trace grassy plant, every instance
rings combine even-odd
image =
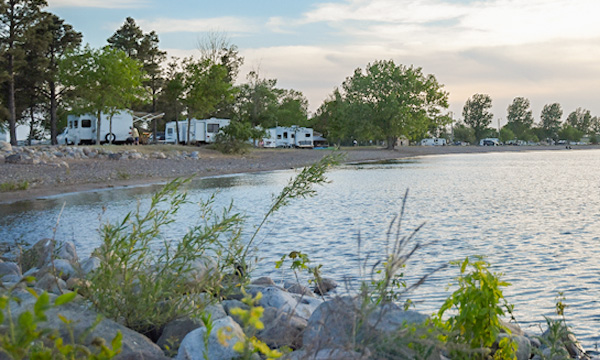
[[[292,262],[290,265],[290,267],[294,273],[297,282],[300,283],[298,272],[303,271],[307,271],[310,276],[312,276],[312,279],[309,279],[309,283],[314,282],[318,285],[320,283],[321,277],[320,269],[322,268],[322,264],[313,267],[309,266],[310,260],[307,254],[297,251],[293,251],[288,254],[284,254],[280,260],[276,262],[275,266],[278,270],[282,265],[288,257]]]
[[[258,234],[271,215],[287,205],[294,199],[311,197],[316,195],[315,185],[321,185],[328,182],[325,176],[325,172],[329,167],[337,164],[343,159],[343,155],[337,153],[323,157],[320,161],[308,167],[303,168],[297,175],[289,180],[287,184],[278,195],[274,197],[272,204],[248,242],[242,256],[241,263],[246,263],[246,258],[249,252],[254,250],[253,245]]]
[[[33,308],[24,311],[14,320],[11,312],[10,301],[20,302],[19,298],[12,295],[18,284],[0,296],[0,323],[4,328],[0,333],[0,358],[19,359],[89,359],[98,360],[111,359],[120,352],[122,335],[120,331],[112,341],[110,349],[101,340],[94,343],[99,349],[94,353],[86,346],[76,343],[72,327],[72,321],[59,315],[60,319],[68,329],[70,337],[69,342],[65,342],[62,337],[58,336],[56,329],[46,329],[39,326],[48,319],[46,313],[49,309],[61,306],[75,299],[76,293],[67,293],[57,297],[52,304],[50,300],[50,296],[45,292],[39,295],[32,289],[28,289],[29,293],[37,299]],[[26,279],[23,281],[30,281],[33,279]],[[93,327],[88,329],[89,333]]]
[[[131,178],[131,174],[130,174],[126,171],[118,170],[116,173],[116,178],[119,180],[128,180]]]
[[[541,360],[566,359],[572,358],[565,346],[571,345],[572,339],[571,340],[572,334],[566,323],[565,310],[568,306],[565,302],[565,298],[563,293],[559,292],[556,298],[555,311],[558,316],[557,320],[549,317],[544,317],[548,328],[544,336],[537,337],[540,341],[542,345],[541,349],[534,348],[533,351]]]
[[[20,182],[8,182],[0,183],[0,192],[20,191],[27,190],[29,187],[29,182],[27,181],[22,181]]]
[[[183,315],[198,316],[206,304],[198,297],[193,300],[185,295],[202,292],[217,295],[222,291],[221,282],[223,270],[231,268],[241,249],[240,234],[241,216],[231,213],[231,207],[224,209],[220,215],[212,210],[213,197],[200,205],[201,218],[198,224],[191,227],[181,240],[174,242],[166,241],[161,235],[161,228],[173,222],[181,205],[187,202],[186,195],[177,191],[184,181],[177,180],[168,184],[153,196],[148,210],[143,213],[139,207],[135,212],[129,213],[121,223],[104,225],[101,230],[103,243],[95,253],[103,260],[100,268],[92,274],[88,291],[90,300],[100,312],[130,328],[153,337],[153,332],[172,320]],[[204,274],[199,275],[193,266],[199,261],[207,261],[208,257],[217,259],[216,269],[209,266]]]
[[[468,257],[461,262],[452,263],[460,266],[460,276],[458,280],[458,288],[444,303],[438,312],[435,320],[440,327],[447,331],[445,339],[448,344],[466,344],[474,351],[466,352],[459,347],[450,350],[455,358],[484,358],[489,355],[490,350],[502,329],[510,334],[510,330],[504,327],[500,321],[500,317],[508,313],[512,316],[513,307],[503,297],[502,288],[511,284],[500,280],[501,274],[488,271],[489,263],[485,262],[482,257],[477,257],[475,261],[470,261]],[[500,342],[496,358],[505,359],[516,359],[516,344],[508,338]],[[441,317],[452,308],[457,312],[451,316],[445,321]]]

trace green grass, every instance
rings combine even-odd
[[[27,181],[23,181],[19,182],[8,182],[0,183],[0,192],[4,192],[17,191],[27,190],[29,187],[29,182]]]

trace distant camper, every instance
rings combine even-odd
[[[277,126],[277,127],[267,129],[266,134],[267,136],[262,139],[263,146],[266,148],[314,148],[314,142],[313,140],[314,132],[312,128],[299,127],[294,125],[290,127]]]
[[[214,143],[217,135],[222,129],[230,124],[230,119],[225,119],[212,118],[208,119],[190,119],[190,139],[189,143],[195,144],[202,143]],[[176,121],[171,121],[166,124],[165,131],[165,143],[175,144],[177,142],[176,127]],[[180,143],[188,143],[187,135],[188,136],[188,120],[183,120],[178,122],[179,134],[179,139]]]
[[[72,144],[76,145],[83,144],[95,144],[97,139],[97,118],[96,114],[84,114],[82,115],[68,115],[67,120],[67,128],[61,135],[59,144]],[[132,143],[133,141],[130,133],[130,129],[133,125],[133,116],[129,110],[120,110],[112,116],[112,130],[110,123],[110,115],[101,112],[100,143]]]
[[[485,139],[481,139],[479,143],[480,146],[499,146],[500,144],[500,142],[498,138],[483,138]]]
[[[422,139],[420,143],[421,146],[443,146],[447,145],[447,143],[445,138],[425,138],[427,139]]]

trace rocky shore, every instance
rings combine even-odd
[[[0,142],[0,184],[21,184],[27,181],[27,190],[9,191],[0,192],[0,203],[8,202],[77,191],[166,181],[178,177],[206,177],[227,174],[285,169],[302,167],[314,163],[333,150],[277,149],[254,149],[243,155],[225,155],[205,147],[161,146],[35,146],[29,147],[25,146],[13,147],[4,142]],[[345,148],[341,150],[346,154],[346,162],[355,162],[385,160],[419,156],[465,153],[532,151],[550,150],[565,151],[563,146],[504,146],[500,147],[458,146],[430,147],[412,146],[388,150],[372,147]],[[580,146],[573,149],[592,149],[598,146]]]
[[[400,358],[418,358],[419,348],[402,343],[402,339],[419,339],[407,331],[407,326],[418,330],[428,319],[427,315],[389,303],[366,311],[359,296],[318,296],[308,285],[290,281],[276,283],[269,277],[254,279],[246,288],[247,293],[254,297],[259,293],[263,294],[258,303],[264,310],[261,317],[264,327],[254,334],[256,338],[273,349],[289,348],[283,359],[297,360],[304,359],[374,359],[376,349],[371,346],[382,339],[396,339],[393,352]],[[247,324],[235,309],[249,309],[248,305],[240,301],[244,295],[238,291],[219,301],[213,302],[205,308],[205,313],[210,315],[210,330],[201,319],[187,317],[175,319],[159,330],[153,340],[105,317],[87,334],[98,315],[83,296],[77,295],[74,301],[48,309],[45,314],[47,319],[39,324],[41,328],[57,329],[65,339],[70,331],[86,346],[99,343],[109,344],[119,331],[123,335],[121,352],[116,359],[208,359],[216,360],[238,358],[240,354],[234,350],[234,344],[245,338],[244,329]],[[49,292],[52,303],[59,295],[82,288],[81,283],[102,265],[102,260],[97,257],[79,259],[73,243],[58,244],[49,239],[43,239],[21,254],[5,253],[0,261],[0,281],[3,285],[0,295],[6,295],[6,289],[13,287],[12,296],[21,300],[10,302],[11,315],[15,320],[24,312],[32,309],[37,299],[30,292]],[[504,323],[512,331],[511,338],[518,343],[517,359],[593,359],[581,347],[572,333],[557,341],[549,330],[542,334],[526,334],[516,324]],[[432,346],[426,359],[449,359],[443,349]],[[206,274],[213,265],[209,262],[199,262],[197,272]],[[29,275],[38,279],[28,284],[22,280]],[[550,353],[560,348],[563,356],[556,357]],[[69,331],[64,320],[74,320]],[[336,284],[329,280],[327,290],[335,288]],[[498,340],[509,335],[505,333],[499,335]],[[227,333],[227,342],[220,336]]]

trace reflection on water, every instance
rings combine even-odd
[[[400,208],[406,189],[410,189],[402,234],[407,234],[422,223],[427,222],[416,238],[418,242],[429,243],[414,256],[405,272],[408,280],[413,280],[449,261],[476,254],[486,255],[496,271],[504,273],[511,286],[504,293],[515,306],[516,317],[526,330],[537,332],[544,315],[552,316],[557,291],[563,291],[570,306],[566,311],[567,318],[586,347],[591,349],[600,338],[596,330],[600,321],[597,310],[600,297],[600,265],[596,260],[600,255],[600,151],[591,151],[474,154],[431,157],[388,163],[363,163],[341,167],[328,173],[331,183],[319,188],[316,198],[295,201],[274,216],[259,235],[260,261],[256,275],[282,276],[274,268],[274,261],[293,249],[307,253],[315,264],[323,264],[324,274],[339,279],[357,279],[369,271],[369,266],[385,254],[387,226]],[[106,191],[90,192],[0,206],[0,240],[33,242],[51,236],[62,206],[66,202],[57,231],[57,239],[74,241],[82,254],[88,253],[99,243],[98,228],[102,222],[118,220],[138,206],[145,207],[155,187],[138,187]],[[198,202],[206,200],[217,190],[215,209],[226,206],[234,199],[234,210],[247,215],[248,232],[258,224],[270,205],[273,194],[281,189],[294,172],[283,171],[220,177],[193,181],[187,187],[190,203],[181,209],[177,221],[164,231],[165,238],[177,240],[198,218]],[[434,275],[411,296],[420,312],[432,313],[448,294],[446,287],[458,273],[455,268]],[[359,257],[358,238],[361,243]]]

